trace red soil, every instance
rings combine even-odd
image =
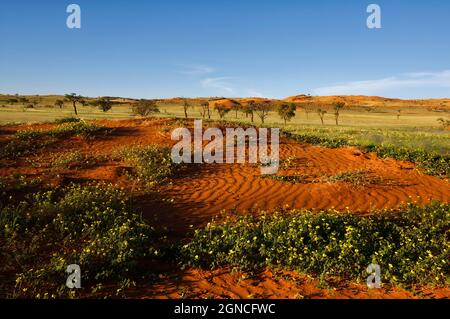
[[[328,209],[346,210],[363,215],[374,208],[385,209],[395,208],[412,200],[424,205],[431,200],[450,202],[450,189],[448,181],[423,174],[411,163],[379,158],[373,154],[364,154],[353,148],[330,149],[313,146],[283,139],[280,148],[280,159],[293,158],[291,167],[279,174],[291,175],[296,172],[305,178],[305,182],[293,184],[260,177],[259,167],[250,165],[206,164],[190,168],[182,173],[170,184],[158,186],[150,196],[135,190],[133,185],[122,172],[126,165],[110,157],[113,152],[125,146],[154,144],[173,145],[169,135],[177,125],[174,120],[153,119],[149,120],[101,121],[96,122],[116,129],[112,135],[93,139],[71,138],[51,148],[35,160],[44,165],[33,167],[23,159],[0,163],[0,177],[18,173],[41,177],[53,185],[75,181],[82,182],[92,180],[111,182],[123,186],[136,196],[145,217],[152,220],[157,219],[159,225],[168,227],[175,238],[184,238],[189,230],[203,226],[222,211],[228,212],[235,209],[242,211],[258,208],[269,211],[284,206],[317,210]],[[260,274],[255,278],[238,282],[241,275],[225,269],[209,272],[194,269],[162,279],[150,291],[140,290],[139,296],[178,298],[180,287],[187,287],[196,297],[257,297],[280,298],[308,297],[321,298],[407,298],[414,297],[413,293],[397,289],[368,291],[364,285],[337,283],[335,289],[319,289],[317,281],[304,279],[299,274],[289,273],[290,280],[278,279],[270,270]],[[77,150],[90,155],[104,155],[110,158],[91,168],[76,170],[55,170],[47,165],[54,154],[70,151]],[[346,172],[365,171],[370,178],[375,177],[373,184],[358,186],[343,182],[331,183],[324,181],[324,177]],[[9,126],[1,128],[0,144],[5,143],[15,131],[27,128],[50,128],[50,124],[27,126]],[[427,290],[422,287],[420,297],[450,297],[450,288]],[[173,202],[161,201],[174,198]]]

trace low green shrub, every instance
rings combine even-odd
[[[65,138],[78,135],[86,138],[99,135],[106,135],[111,133],[112,129],[102,126],[98,126],[94,124],[85,122],[69,122],[58,126],[49,130],[26,130],[17,132],[13,138],[6,144],[0,147],[0,159],[15,159],[24,156],[33,155],[42,150],[46,147],[53,144],[58,141],[59,138]]]
[[[448,284],[450,280],[450,204],[433,203],[425,208],[410,204],[396,212],[381,212],[365,217],[335,212],[314,213],[306,211],[279,212],[271,215],[265,214],[261,216],[246,216],[230,219],[222,223],[212,223],[203,229],[195,231],[193,240],[182,247],[181,252],[185,265],[208,267],[212,268],[229,265],[249,270],[254,270],[264,267],[282,267],[322,276],[337,276],[353,280],[364,280],[368,276],[365,270],[372,262],[381,266],[383,282],[399,284],[432,284],[439,285]]]
[[[166,181],[175,174],[179,166],[172,161],[170,148],[156,145],[150,145],[143,147],[132,147],[121,150],[120,154],[130,166],[132,166],[134,170],[133,175],[138,181],[148,184],[161,183]]]
[[[303,133],[297,133],[295,134],[283,131],[283,135],[287,137],[295,140],[300,142],[319,145],[324,147],[333,148],[338,148],[349,145],[345,139],[336,138],[332,138],[324,136],[318,136],[313,134]]]
[[[399,160],[414,162],[422,169],[427,173],[431,175],[444,176],[450,176],[450,157],[431,153],[420,149],[412,150],[402,147],[398,147],[387,145],[378,145],[372,144],[365,147],[365,150],[369,152],[375,152],[379,157],[386,158],[390,157]]]
[[[33,297],[44,292],[50,292],[58,296],[66,296],[69,290],[65,287],[66,267],[71,264],[79,264],[82,270],[83,286],[94,286],[106,280],[126,278],[135,268],[139,259],[145,256],[154,256],[155,252],[151,240],[155,230],[144,222],[141,216],[133,211],[123,191],[113,188],[109,185],[76,186],[72,185],[59,190],[35,194],[19,204],[0,207],[0,253],[3,267],[17,269],[16,294]]]
[[[16,159],[23,156],[33,155],[42,150],[48,146],[51,145],[57,141],[56,139],[52,138],[44,140],[23,140],[15,138],[9,141],[6,145],[0,147],[0,159]]]
[[[10,176],[4,177],[0,177],[0,196],[3,192],[8,191],[19,191],[27,188],[39,186],[42,182],[42,180],[40,177],[36,178],[29,178],[28,179],[26,175],[19,174],[15,174]]]
[[[52,167],[57,168],[73,169],[77,169],[88,168],[97,165],[101,161],[105,160],[105,156],[93,156],[85,154],[79,151],[70,151],[72,152],[67,152],[59,155],[52,160]]]
[[[73,116],[69,117],[65,117],[60,119],[58,119],[54,121],[56,124],[73,123],[77,123],[81,121],[81,119],[76,117],[72,117]]]
[[[68,137],[78,135],[86,137],[102,134],[107,134],[111,132],[111,129],[103,126],[99,126],[92,123],[84,122],[68,122],[60,125],[52,129],[48,130],[30,130],[20,131],[15,134],[15,137],[20,140],[24,140],[40,138],[45,137],[52,137],[57,138]]]
[[[301,183],[305,182],[305,177],[298,175],[263,175],[261,176],[262,178],[271,179],[277,181],[285,182],[289,183],[293,183],[293,184],[297,183]]]
[[[332,148],[336,148],[348,146],[355,146],[360,148],[366,152],[373,152],[383,158],[389,157],[397,160],[401,160],[413,162],[427,174],[445,177],[446,176],[450,176],[450,157],[421,149],[414,149],[398,146],[372,143],[366,144],[355,143],[349,140],[338,138],[325,136],[318,136],[317,133],[294,133],[283,131],[284,136],[302,142],[319,145],[325,147]]]

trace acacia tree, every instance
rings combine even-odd
[[[373,106],[369,106],[365,107],[365,110],[369,113],[374,111],[375,109],[375,107]]]
[[[55,101],[54,105],[60,108],[61,110],[64,105],[64,101],[60,99],[59,99]]]
[[[20,101],[16,98],[11,98],[12,99],[8,99],[6,102],[9,104],[12,104],[13,105],[19,102]]]
[[[112,102],[110,97],[103,97],[98,100],[96,104],[98,105],[99,109],[105,112],[109,111],[112,107]]]
[[[202,102],[200,106],[201,106],[201,112],[202,118],[206,118],[207,115],[209,120],[211,118],[210,111],[210,105],[208,101],[204,101],[206,102]]]
[[[256,113],[260,119],[262,124],[264,124],[265,120],[267,117],[272,107],[270,104],[264,103],[257,103],[256,105],[255,103],[254,109]]]
[[[218,112],[220,119],[223,119],[228,112],[230,112],[231,109],[230,109],[223,105],[218,103],[215,103],[214,105],[214,109]]]
[[[137,115],[145,117],[150,115],[154,113],[158,113],[160,112],[158,106],[156,105],[156,101],[150,100],[141,100],[132,105],[132,111],[134,115]]]
[[[450,128],[450,120],[449,120],[442,118],[438,118],[437,121],[441,124],[443,129],[446,130],[444,129]]]
[[[33,99],[35,100],[31,100],[29,106],[31,108],[35,108],[40,102],[40,100],[38,99]]]
[[[327,111],[320,108],[317,111],[318,114],[320,118],[322,125],[324,125],[324,117],[327,112]]]
[[[253,124],[254,120],[255,102],[253,101],[249,101],[247,105],[248,106],[243,106],[243,111],[247,118],[250,114],[251,118],[251,121]]]
[[[74,109],[75,115],[78,115],[76,105],[76,103],[81,103],[82,100],[83,102],[83,97],[80,95],[75,94],[77,93],[72,93],[70,94],[66,94],[65,96],[65,100],[72,103]]]
[[[235,111],[235,117],[237,120],[238,116],[238,111],[241,110],[242,105],[239,102],[235,101],[234,101],[232,106],[231,109],[231,110]]]
[[[24,97],[20,97],[19,100],[19,102],[25,106],[25,105],[29,103],[29,102],[28,98]]]
[[[284,120],[285,125],[286,125],[288,120],[289,122],[294,116],[295,118],[296,106],[296,105],[292,103],[290,104],[283,104],[279,106],[278,111],[280,118]]]
[[[336,124],[337,125],[339,125],[339,122],[338,122],[340,114],[340,110],[344,108],[345,107],[345,103],[341,102],[337,102],[333,104],[334,108],[334,113]]]
[[[187,109],[191,107],[187,99],[184,99],[183,102],[183,106],[184,114],[186,119],[188,118]]]
[[[314,107],[310,105],[305,105],[303,108],[304,111],[306,115],[306,118],[308,121],[309,117],[309,113],[314,111]]]

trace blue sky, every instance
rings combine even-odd
[[[373,0],[369,1],[353,0],[213,0],[127,0],[42,0],[38,1],[6,0],[0,3],[0,93],[41,94],[74,92],[89,96],[122,96],[144,98],[186,96],[261,96],[281,98],[302,93],[317,95],[344,94],[359,94],[406,98],[450,97],[450,1],[444,0]],[[372,31],[366,27],[366,8],[371,3],[378,3],[382,10],[382,29]],[[66,28],[66,7],[72,3],[80,4],[82,13],[82,28],[78,30]]]

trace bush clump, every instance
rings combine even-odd
[[[106,280],[125,278],[135,267],[139,258],[154,254],[150,240],[155,231],[143,221],[142,217],[131,209],[124,192],[108,185],[77,186],[73,185],[59,190],[35,194],[17,205],[0,207],[0,253],[3,268],[17,270],[16,291],[19,295],[35,297],[38,292],[50,291],[57,296],[65,296],[68,292],[65,283],[67,276],[66,267],[71,264],[79,264],[82,270],[83,286],[92,286]]]
[[[359,147],[366,152],[374,152],[379,156],[385,158],[389,157],[397,160],[401,160],[413,162],[427,174],[444,177],[450,175],[450,157],[419,148],[414,149],[398,146],[372,143],[366,144],[357,143],[341,138],[326,136],[326,134],[319,136],[320,133],[312,133],[308,132],[300,133],[294,133],[283,131],[284,136],[291,138],[297,141],[318,145],[330,148],[338,148],[348,146],[354,146]]]
[[[303,211],[282,212],[270,215],[240,217],[234,220],[211,224],[204,229],[196,231],[193,240],[182,247],[181,251],[186,265],[204,266],[213,268],[228,265],[253,270],[264,267],[282,267],[322,276],[339,276],[346,279],[363,280],[367,277],[366,268],[370,263],[379,264],[381,268],[383,281],[398,284],[413,284],[417,283],[443,285],[450,282],[450,204],[433,203],[425,208],[410,204],[397,212],[382,212],[366,217],[330,212],[315,213]]]
[[[26,130],[17,132],[13,138],[6,144],[0,147],[0,159],[14,159],[23,156],[33,155],[47,147],[54,144],[61,138],[66,138],[74,136],[81,136],[87,138],[99,135],[106,135],[111,133],[112,129],[103,126],[99,126],[91,123],[83,122],[67,122],[49,130]]]
[[[81,121],[81,119],[77,117],[69,116],[71,117],[66,117],[59,119],[55,120],[55,123],[58,124],[73,123],[77,123]]]
[[[450,157],[429,152],[419,149],[412,150],[402,147],[398,147],[386,145],[376,145],[372,144],[365,147],[365,151],[375,152],[379,156],[385,158],[390,157],[399,160],[408,161],[416,163],[418,167],[424,170],[427,174],[441,176],[450,176]]]
[[[166,181],[176,173],[178,165],[173,162],[171,156],[171,148],[154,145],[150,145],[145,147],[136,147],[126,148],[121,151],[121,155],[129,165],[133,166],[133,176],[138,180],[147,184],[161,183]]]
[[[92,123],[84,122],[68,122],[49,130],[30,130],[20,131],[15,134],[15,137],[20,140],[27,140],[40,138],[45,137],[50,137],[57,138],[68,137],[78,135],[82,136],[87,137],[99,134],[107,134],[111,132],[111,129],[103,126],[99,126]]]

